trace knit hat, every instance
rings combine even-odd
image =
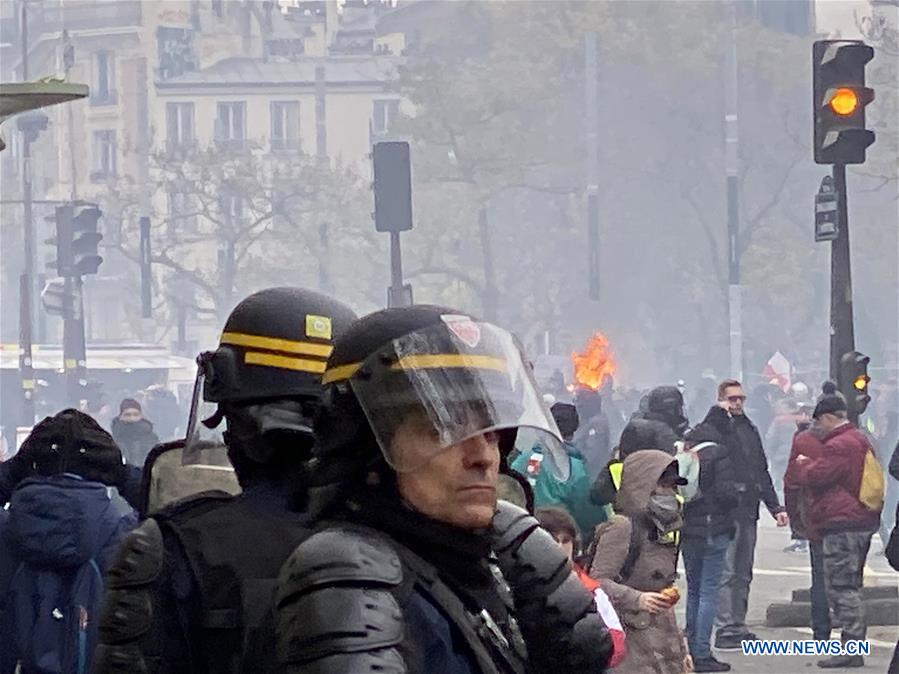
[[[90,480],[113,484],[122,468],[123,460],[121,452],[111,436],[90,416],[74,409],[66,409],[52,417],[47,417],[37,424],[23,443],[21,452],[32,460],[36,472],[42,475],[52,475],[62,473],[73,473]]]
[[[824,414],[831,414],[848,411],[847,403],[844,397],[831,382],[826,382],[823,388],[824,392],[819,398],[812,415],[814,419],[818,419]]]
[[[134,399],[130,398],[126,398],[121,401],[120,406],[120,414],[129,409],[134,409],[138,411],[138,412],[142,411],[140,403]]]

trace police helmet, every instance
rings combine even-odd
[[[203,396],[206,401],[216,403],[237,403],[287,397],[319,397],[321,393],[321,377],[333,348],[333,342],[356,318],[353,311],[333,298],[310,290],[290,287],[277,287],[256,292],[239,303],[229,315],[221,335],[218,349],[201,355],[200,361],[204,376]]]
[[[317,427],[318,484],[343,480],[383,461],[395,472],[413,471],[427,463],[433,455],[472,436],[488,432],[499,432],[503,456],[512,450],[517,429],[525,426],[545,434],[561,471],[568,467],[557,426],[539,394],[517,339],[504,330],[447,307],[420,305],[378,311],[357,321],[337,342],[322,379],[325,386]],[[435,441],[429,444],[431,453],[398,454],[391,441],[397,430],[411,419]]]

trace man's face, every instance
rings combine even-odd
[[[142,414],[140,410],[133,408],[127,408],[121,412],[119,417],[122,421],[127,423],[140,421],[142,418]]]
[[[494,433],[478,435],[442,450],[436,436],[422,431],[422,425],[412,418],[398,427],[391,441],[391,453],[395,456],[413,457],[417,454],[431,458],[416,470],[397,473],[397,482],[400,495],[414,509],[430,518],[467,530],[483,529],[490,526],[496,506],[500,458],[498,434]],[[409,461],[409,465],[415,465],[416,461]]]
[[[727,402],[729,411],[732,415],[742,415],[744,412],[744,405],[746,396],[741,386],[730,386],[725,389],[721,400]]]

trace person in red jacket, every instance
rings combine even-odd
[[[814,640],[830,640],[832,628],[825,586],[823,566],[823,551],[821,533],[804,521],[814,515],[811,511],[811,498],[815,494],[810,490],[805,490],[796,483],[797,457],[801,455],[815,460],[823,454],[825,446],[822,440],[825,433],[818,425],[800,430],[794,435],[787,467],[783,480],[784,490],[784,502],[794,536],[807,540],[811,571],[811,625]]]
[[[791,483],[803,491],[802,519],[810,538],[820,536],[823,553],[823,568],[828,601],[842,627],[841,641],[865,640],[866,624],[861,592],[863,571],[873,534],[879,528],[880,512],[870,509],[860,501],[859,496],[866,455],[871,449],[868,440],[847,418],[847,406],[844,398],[834,393],[822,395],[813,413],[814,425],[822,435],[823,448],[814,448],[813,457],[797,451]],[[864,667],[863,656],[840,655],[819,661],[818,666],[822,668]]]

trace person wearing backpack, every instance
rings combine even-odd
[[[8,510],[0,521],[0,635],[0,674],[57,672],[61,674],[87,674],[97,636],[97,624],[104,591],[104,574],[119,543],[136,524],[135,514],[119,515],[111,502],[105,483],[115,483],[124,468],[122,454],[110,435],[91,417],[71,408],[38,423],[24,442],[22,451],[33,460],[34,473],[17,484],[10,499]]]
[[[865,639],[867,628],[861,590],[864,569],[872,537],[879,527],[884,491],[883,474],[867,438],[848,420],[846,400],[836,393],[821,395],[813,413],[814,424],[822,433],[823,450],[816,458],[797,453],[792,479],[794,484],[804,492],[809,501],[804,516],[804,526],[820,534],[822,543],[824,580],[829,604],[842,627],[841,638],[843,642]],[[839,655],[819,661],[817,666],[825,668],[864,667],[864,658],[859,655]]]
[[[730,670],[730,665],[713,657],[711,651],[711,638],[717,607],[717,599],[727,551],[732,542],[736,526],[734,512],[737,505],[735,468],[731,456],[731,451],[719,429],[717,414],[727,416],[727,411],[720,407],[713,407],[705,419],[685,435],[686,450],[684,454],[692,459],[688,473],[690,482],[683,491],[686,500],[681,544],[687,581],[687,639],[696,672],[722,672]],[[681,464],[681,472],[683,476],[686,464]]]
[[[598,580],[617,611],[626,633],[627,655],[615,670],[616,674],[681,674],[690,668],[687,650],[673,610],[677,595],[672,592],[677,573],[677,535],[682,523],[681,507],[676,497],[676,487],[685,481],[678,476],[677,464],[668,453],[650,449],[635,452],[624,459],[619,490],[615,498],[615,514],[606,522],[598,525],[585,564],[591,577]]]

